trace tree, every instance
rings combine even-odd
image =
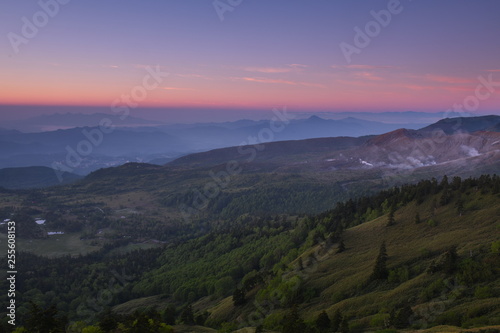
[[[333,332],[337,332],[339,330],[343,317],[341,311],[338,309],[337,309],[331,321],[331,327]]]
[[[344,316],[340,325],[340,332],[343,333],[348,333],[349,331],[349,324],[348,320],[346,316]]]
[[[455,246],[452,246],[449,250],[445,252],[444,256],[443,265],[443,270],[446,274],[450,274],[454,273],[457,267],[458,257],[457,251]]]
[[[119,320],[118,316],[114,313],[108,308],[99,316],[99,326],[102,331],[106,332],[111,331],[117,328]]]
[[[294,305],[290,311],[290,312],[285,315],[283,319],[283,332],[292,333],[303,333],[305,330],[305,325],[303,321],[300,317],[298,313],[298,310],[296,305]]]
[[[329,317],[325,311],[322,311],[316,320],[316,326],[319,330],[321,332],[328,332],[331,326],[331,321]]]
[[[246,303],[245,292],[243,289],[236,288],[233,294],[233,302],[234,306],[238,306],[242,305]]]
[[[298,260],[298,268],[301,272],[304,268],[303,265],[303,262],[302,257],[299,257]]]
[[[464,200],[460,196],[456,202],[455,206],[460,217],[462,215],[464,211]]]
[[[168,325],[174,325],[175,323],[176,315],[176,311],[175,306],[174,306],[170,304],[170,305],[167,306],[162,313],[162,321]]]
[[[56,306],[54,305],[49,306],[47,309],[42,309],[36,304],[30,301],[30,307],[25,324],[25,328],[31,333],[62,333],[65,331],[65,327],[66,321],[58,317],[58,312]]]
[[[395,224],[395,220],[394,216],[395,212],[395,205],[393,205],[390,207],[390,211],[388,217],[387,226],[391,226]]]
[[[385,240],[381,245],[375,264],[373,272],[370,279],[372,280],[386,279],[388,275],[388,271],[386,266],[387,258],[387,253],[386,249]]]
[[[341,240],[339,246],[337,250],[337,253],[341,253],[344,252],[346,248],[344,243],[343,240]]]
[[[418,212],[417,212],[415,216],[415,220],[414,218],[415,224],[420,224],[421,222],[420,216]]]
[[[390,314],[389,321],[391,326],[393,326],[396,328],[400,329],[407,328],[410,324],[410,319],[414,313],[409,305],[405,305],[405,306],[397,310],[393,309]]]
[[[185,307],[180,316],[181,320],[184,324],[190,325],[194,324],[194,317],[193,310],[191,305],[189,305]]]

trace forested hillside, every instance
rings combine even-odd
[[[127,239],[117,239],[96,252],[85,255],[49,259],[26,253],[19,254],[18,294],[20,319],[29,332],[45,332],[46,327],[70,326],[76,332],[205,332],[202,326],[225,332],[245,327],[281,332],[375,331],[385,329],[424,329],[438,325],[451,325],[465,328],[500,325],[500,240],[498,236],[500,209],[500,177],[484,175],[478,178],[432,179],[383,191],[374,196],[351,199],[337,204],[333,209],[318,215],[243,215],[236,219],[221,220],[196,237],[169,243],[147,250],[125,250]],[[4,280],[1,288],[8,289]]]

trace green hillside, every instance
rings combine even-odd
[[[146,249],[126,250],[129,242],[125,239],[103,244],[100,250],[83,256],[48,259],[27,253],[19,254],[20,270],[19,312],[27,325],[35,315],[59,320],[63,325],[63,317],[53,317],[55,313],[68,315],[66,323],[85,320],[74,327],[96,325],[95,332],[206,332],[212,329],[227,333],[247,326],[252,333],[256,328],[274,332],[305,332],[403,330],[421,330],[448,331],[481,328],[500,324],[500,238],[500,177],[482,176],[476,179],[445,178],[439,182],[434,179],[383,191],[373,196],[353,199],[337,204],[334,209],[318,215],[277,215],[263,216],[243,215],[236,219],[222,220],[211,224],[211,230],[199,236]],[[58,307],[56,312],[49,312],[51,303]],[[33,300],[38,305],[30,305],[27,300]]]

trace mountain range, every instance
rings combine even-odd
[[[241,164],[244,173],[253,172],[277,172],[284,174],[303,172],[319,172],[323,174],[336,170],[347,179],[355,178],[360,173],[364,175],[362,180],[372,174],[374,179],[381,178],[387,180],[402,177],[420,177],[446,170],[461,176],[469,173],[494,172],[498,166],[500,141],[499,128],[500,116],[485,116],[481,117],[453,118],[445,119],[417,130],[401,129],[382,134],[353,137],[348,136],[272,142],[259,142],[257,137],[253,145],[248,145],[210,150],[205,152],[189,154],[167,163],[164,167],[158,165],[157,170],[164,168],[177,170],[219,168],[230,160]],[[102,163],[106,166],[114,166],[103,157],[111,153],[119,165],[130,161],[139,162],[142,160],[129,160],[121,156],[129,150],[141,151],[141,155],[160,152],[165,142],[170,142],[180,152],[182,144],[173,136],[157,131],[143,132],[134,130],[126,131],[119,129],[103,138],[103,143],[95,148],[94,164],[85,159],[81,166],[92,170],[92,166]],[[34,154],[42,154],[45,148],[49,150],[39,164],[49,163],[51,158],[57,155],[56,151],[61,148],[60,138],[63,134],[76,145],[81,133],[80,129],[41,133],[29,133],[9,132],[8,138],[16,143],[4,144],[5,155],[14,154],[20,145]],[[243,121],[237,124],[229,123],[215,128],[197,127],[185,130],[190,133],[215,131],[221,133],[221,127],[230,136],[236,133],[243,137],[247,134],[266,127],[247,126],[249,122]],[[314,129],[315,124],[323,124],[327,128],[331,128],[330,122],[316,116],[291,124],[293,131],[282,133],[285,137],[291,133],[298,134],[300,128],[306,130],[309,125]],[[24,155],[17,155],[17,158],[29,159]],[[240,128],[253,128],[246,132]],[[14,182],[10,181],[8,187],[12,187]],[[159,164],[165,160],[156,160]],[[232,142],[226,137],[226,142]],[[231,126],[238,128],[234,131]],[[114,146],[120,146],[122,150]]]
[[[212,149],[239,145],[260,134],[268,134],[271,125],[270,120],[243,120],[232,122],[165,125],[157,122],[131,117],[122,120],[117,116],[105,114],[88,115],[67,113],[36,117],[23,121],[24,127],[35,126],[50,130],[25,133],[11,129],[0,130],[0,168],[39,166],[52,167],[56,164],[67,164],[70,153],[80,149],[81,162],[71,167],[71,172],[84,175],[100,168],[119,165],[129,162],[146,162],[156,164],[164,164],[179,156]],[[349,118],[338,120],[323,119],[315,116],[304,119],[287,119],[282,124],[278,122],[278,130],[271,132],[272,137],[265,137],[269,141],[298,140],[310,138],[341,136],[359,136],[371,134],[381,134],[401,127],[420,128],[422,124],[393,124]],[[102,121],[114,127],[103,132],[101,127],[97,126]]]

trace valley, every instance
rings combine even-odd
[[[64,325],[101,325],[108,320],[124,327],[135,321],[146,320],[141,332],[156,332],[170,325],[180,332],[187,323],[190,330],[203,332],[205,326],[228,332],[245,327],[260,327],[269,331],[302,332],[320,330],[317,319],[324,312],[337,330],[357,332],[392,328],[421,330],[442,324],[468,328],[498,325],[498,254],[499,178],[493,175],[499,168],[498,132],[491,131],[499,121],[499,116],[484,119],[462,118],[459,127],[450,133],[448,119],[419,130],[399,130],[378,136],[326,138],[268,143],[221,149],[185,156],[163,166],[139,163],[98,170],[72,184],[38,189],[0,190],[0,218],[16,220],[21,276],[20,299],[34,300],[42,307],[54,306],[68,318]],[[371,274],[382,243],[386,248],[383,278],[372,279]],[[27,319],[39,310],[25,303],[18,311]],[[453,256],[453,268],[443,268],[450,252]],[[46,219],[43,225],[35,223],[36,218]],[[46,235],[59,230],[63,235]],[[297,328],[286,327],[291,321]]]

